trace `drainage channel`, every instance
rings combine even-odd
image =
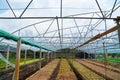
[[[69,64],[76,76],[78,80],[83,80],[83,78],[82,77],[76,69],[74,66],[73,68],[73,66],[68,59]]]

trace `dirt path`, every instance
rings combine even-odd
[[[116,72],[106,68],[96,65],[88,61],[84,60],[75,60],[77,61],[81,64],[92,70],[101,75],[105,77],[109,80],[120,80],[120,73]]]
[[[58,65],[60,61],[59,59],[55,59],[57,60],[53,60],[53,61],[49,63],[44,67],[40,70],[39,70],[34,74],[26,79],[27,80],[49,80],[51,77],[54,71]]]

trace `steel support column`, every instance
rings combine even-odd
[[[53,58],[53,53],[51,53],[51,61]]]
[[[97,58],[96,51],[94,51],[94,54],[96,60]]]
[[[19,74],[20,64],[20,60],[21,48],[21,38],[19,38],[17,43],[17,47],[16,58],[15,68],[14,77],[13,76],[14,79],[12,80],[19,80]]]
[[[8,45],[7,50],[7,59],[9,62],[9,57],[10,45]],[[8,64],[6,62],[6,69],[8,69]]]
[[[44,59],[46,59],[46,53],[44,53],[43,56]]]
[[[103,45],[104,57],[104,64],[107,65],[108,64],[107,57],[107,49],[104,47],[106,47],[104,42],[103,41]]]
[[[27,50],[25,50],[24,59],[24,64],[26,64],[27,52]]]
[[[47,53],[47,59],[49,62],[49,53]]]
[[[58,53],[54,53],[55,57],[56,60],[56,54]]]
[[[83,52],[84,54],[84,60],[86,57],[85,56],[85,52]]]
[[[34,60],[36,57],[36,52],[34,50]]]
[[[39,69],[41,69],[41,65],[42,55],[41,49],[40,47],[40,52],[39,56],[40,60],[40,65]]]

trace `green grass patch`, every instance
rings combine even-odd
[[[27,64],[34,62],[39,61],[40,59],[27,59],[26,61],[26,65]],[[24,65],[24,61],[23,59],[20,63],[20,65]],[[40,60],[44,60],[44,58],[40,58],[42,59]]]
[[[119,62],[120,64],[120,58],[108,58],[108,61],[111,62]]]
[[[6,64],[5,63],[5,62],[0,59],[0,70],[4,69]]]
[[[39,59],[33,59],[31,60],[26,60],[26,64],[28,64],[34,62],[39,61]],[[24,65],[24,61],[23,61],[19,63],[21,64],[19,65]]]
[[[26,64],[27,64],[41,60],[38,58],[36,59],[31,58],[27,58],[26,60]],[[5,69],[6,65],[6,63],[0,59],[0,70],[1,70]],[[15,60],[17,59],[14,58],[10,58],[9,61],[14,64],[15,64]],[[24,65],[24,58],[21,58],[20,61],[20,65]],[[43,58],[40,59],[43,60],[45,59]]]
[[[108,62],[113,63],[120,63],[120,58],[107,58]],[[99,62],[104,62],[104,58],[100,58],[96,60]]]

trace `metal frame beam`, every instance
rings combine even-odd
[[[59,23],[57,16],[56,18],[58,30],[58,34],[60,39],[61,48],[62,48],[62,44],[60,32]]]
[[[110,16],[111,17],[114,9],[117,2],[117,0],[115,0],[114,4],[111,11]]]
[[[77,29],[79,34],[78,38],[80,39],[76,42],[78,43],[81,39],[80,36],[81,38],[81,33],[79,29],[78,25],[75,19],[76,18],[73,19]]]
[[[7,3],[14,16],[15,18],[16,16],[16,15],[14,11],[8,1],[9,0],[6,0]]]
[[[56,19],[56,17],[29,17],[25,16],[27,17],[0,17],[0,19]],[[104,17],[106,18],[102,17],[101,18],[99,17],[57,17],[57,19],[105,19],[112,20],[116,18],[108,18]]]
[[[20,19],[22,16],[30,5],[33,1],[34,0],[31,0],[27,6],[24,10],[19,17]]]
[[[105,18],[105,17],[101,8],[97,0],[95,0],[97,4],[97,6],[98,6],[103,18]]]
[[[52,25],[55,19],[53,19],[53,20],[50,24],[47,29],[43,35],[43,38],[47,32]]]
[[[97,39],[101,38],[101,37],[106,35],[110,33],[115,31],[116,30],[120,29],[120,25],[118,25],[114,27],[100,34],[98,34],[87,41],[79,46],[75,47],[76,48],[77,48],[81,47]]]

